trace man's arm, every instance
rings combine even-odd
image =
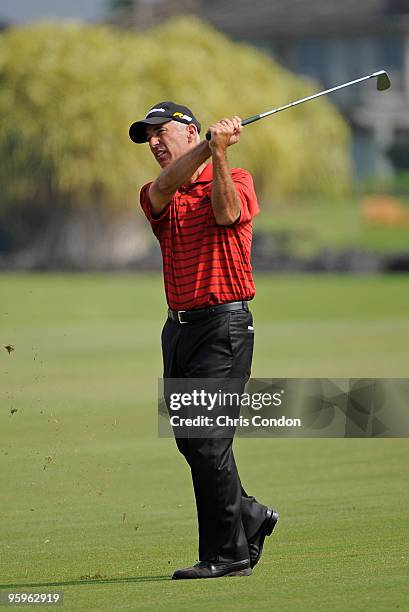
[[[232,119],[224,119],[219,122],[210,128],[211,135],[210,146],[212,154],[213,170],[213,178],[211,202],[214,214],[217,224],[222,225],[230,225],[236,221],[240,216],[241,210],[241,203],[231,176],[227,158],[227,147],[238,142],[242,128],[239,116]]]
[[[151,185],[149,191],[149,197],[151,204],[153,213],[158,216],[176,192],[196,171],[210,156],[211,152],[208,141],[205,140],[164,168],[156,180]]]

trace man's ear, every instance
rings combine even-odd
[[[195,125],[193,124],[191,124],[187,126],[187,131],[188,137],[187,135],[188,142],[189,144],[196,143],[197,139],[197,129]]]

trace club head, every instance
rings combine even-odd
[[[383,91],[389,89],[391,85],[391,82],[388,75],[386,71],[382,71],[378,73],[377,74],[377,90],[379,91]]]

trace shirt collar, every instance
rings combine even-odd
[[[193,184],[198,183],[204,183],[211,182],[213,178],[213,170],[212,163],[208,163],[205,167],[204,169]]]
[[[183,186],[179,188],[179,193],[185,194],[195,189],[197,184],[204,183],[210,183],[213,179],[213,170],[212,163],[208,163],[195,181],[191,183],[187,186]]]

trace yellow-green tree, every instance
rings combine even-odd
[[[128,137],[129,123],[144,115],[153,104],[169,98],[191,107],[205,126],[221,117],[238,113],[242,118],[312,93],[318,85],[291,75],[270,58],[250,46],[233,42],[194,18],[178,18],[145,33],[122,32],[105,26],[89,26],[77,23],[47,23],[9,29],[0,36],[0,149],[1,211],[22,208],[50,212],[58,207],[100,205],[115,211],[135,207],[139,186],[157,174],[158,169],[146,146],[132,144]],[[329,101],[322,99],[245,128],[240,144],[230,150],[231,162],[253,172],[260,198],[263,202],[317,192],[334,195],[346,190],[349,180],[348,129]]]

